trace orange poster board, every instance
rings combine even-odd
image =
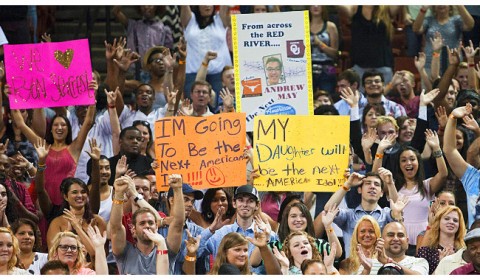
[[[183,176],[183,182],[191,184],[193,188],[199,189],[238,186],[246,184],[246,159],[243,154],[246,143],[246,113],[225,113],[206,117],[169,117],[158,120],[155,124],[155,150],[157,161],[159,166],[156,170],[157,182],[157,191],[168,191],[168,174],[179,174]]]

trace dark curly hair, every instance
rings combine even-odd
[[[12,232],[16,235],[18,231],[21,226],[26,225],[30,226],[33,232],[34,232],[35,242],[33,247],[33,251],[35,252],[40,250],[41,246],[41,239],[40,232],[36,223],[35,223],[29,219],[23,218],[19,218],[18,220],[14,221],[11,227]]]
[[[60,185],[60,189],[63,195],[67,197],[71,186],[74,184],[78,184],[82,189],[86,191],[88,197],[89,191],[87,185],[81,180],[77,178],[72,177],[68,177],[64,179],[63,180]],[[88,199],[87,200],[85,204],[84,209],[83,219],[88,223],[90,223],[93,218],[93,214],[90,207]],[[63,209],[70,209],[70,206],[67,200],[64,199],[63,205]]]

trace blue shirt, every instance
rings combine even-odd
[[[480,219],[480,195],[479,197],[480,190],[479,186],[480,180],[480,171],[475,168],[469,164],[465,172],[461,178],[461,181],[465,190],[467,199],[468,221],[468,228],[475,220]]]
[[[226,225],[218,230],[209,238],[207,242],[202,242],[200,246],[198,251],[197,256],[203,256],[212,254],[216,257],[218,250],[218,248],[224,236],[232,232],[236,232],[241,234],[246,237],[250,237],[254,238],[254,222],[250,225],[251,226],[244,231],[238,224],[236,220],[235,223],[230,225]],[[265,274],[264,267],[263,265],[255,268],[251,268],[251,271],[257,274]],[[270,242],[278,240],[277,234],[272,231],[270,235]],[[248,252],[249,258],[256,245],[249,243]],[[203,240],[203,234],[202,237]]]
[[[169,275],[183,275],[182,267],[185,260],[185,256],[187,255],[186,243],[183,241],[189,239],[186,230],[187,228],[193,237],[201,236],[200,244],[205,244],[212,235],[209,229],[205,229],[187,220],[182,233],[182,238],[181,245],[179,251],[170,262]],[[199,274],[206,274],[209,270],[209,256],[198,257],[200,256],[197,252],[196,273]],[[159,228],[158,232],[166,238],[168,234],[169,226],[165,227]]]
[[[348,258],[350,251],[351,240],[353,232],[358,220],[365,215],[370,215],[378,221],[381,231],[385,225],[395,220],[391,216],[391,209],[387,207],[383,208],[377,205],[376,209],[369,213],[363,209],[361,205],[360,205],[354,209],[341,209],[336,217],[335,216],[334,222],[343,232],[343,237],[345,245],[345,250],[346,258]]]

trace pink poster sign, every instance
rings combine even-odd
[[[92,72],[88,40],[81,39],[71,41],[34,44],[4,45],[6,74],[11,94],[9,95],[10,109],[21,109],[78,105],[90,105],[95,103],[94,90],[88,90],[88,84],[92,77]]]

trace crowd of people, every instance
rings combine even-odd
[[[168,175],[169,192],[157,192],[155,172],[159,172],[154,147],[155,121],[169,116],[203,117],[235,111],[235,83],[230,44],[231,14],[235,8],[228,6],[140,6],[141,20],[129,19],[118,5],[112,9],[113,15],[125,28],[125,36],[105,43],[106,75],[104,79],[95,71],[88,87],[95,92],[95,105],[28,109],[10,109],[8,96],[12,94],[4,64],[0,61],[0,101],[3,109],[0,131],[0,274],[18,275],[63,274],[225,275],[244,274],[293,275],[310,274],[349,275],[401,274],[410,275],[455,275],[480,274],[480,80],[478,7],[452,6],[309,6],[312,68],[314,91],[312,95],[315,115],[345,115],[350,117],[350,157],[344,185],[334,192],[260,192],[253,186],[258,175],[253,158],[255,143],[252,133],[246,133],[247,144],[244,150],[248,171],[245,185],[200,190],[191,186],[178,174]],[[424,52],[418,47],[414,61],[422,84],[416,87],[415,74],[405,69],[393,72],[393,18],[401,14],[424,43]],[[337,26],[328,17],[334,7],[351,22],[351,68],[336,74],[340,38]],[[13,26],[27,17],[27,8],[13,7],[8,17],[0,11],[0,57],[5,43],[18,43]],[[284,12],[285,6],[241,6],[236,13]],[[282,63],[270,60],[270,72],[281,71]],[[55,35],[43,34],[42,41],[55,42]],[[168,10],[169,22],[159,14],[158,10]],[[441,60],[449,61],[444,68]]]

